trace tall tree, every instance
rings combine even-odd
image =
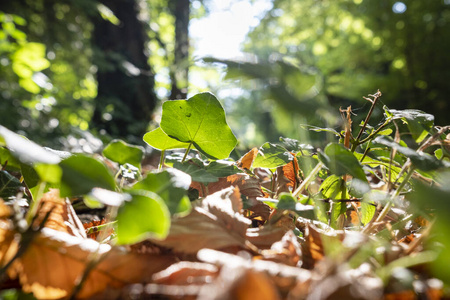
[[[175,19],[175,40],[174,59],[174,63],[170,73],[172,86],[171,87],[171,99],[185,99],[187,96],[188,79],[189,67],[189,34],[190,4],[190,0],[170,0],[169,5],[171,12]]]
[[[148,63],[148,57],[146,53],[146,28],[139,18],[138,0],[101,0],[103,5],[111,10],[118,20],[117,25],[99,16],[93,18],[94,29],[92,41],[95,52],[95,58],[94,62],[98,67],[97,77],[98,85],[98,94],[95,100],[95,108],[92,120],[96,128],[102,129],[111,135],[123,137],[142,136],[146,129],[157,100],[154,90],[154,75]]]

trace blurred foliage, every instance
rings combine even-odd
[[[86,131],[96,129],[91,122],[97,97],[97,73],[100,66],[105,67],[106,60],[94,50],[92,41],[94,28],[93,17],[99,16],[105,20],[119,26],[120,21],[109,8],[98,1],[78,0],[53,1],[49,0],[20,0],[0,2],[0,116],[2,125],[51,147],[77,147],[72,136],[86,140],[94,138]],[[140,20],[150,20],[145,30],[150,40],[149,44],[142,51],[149,55],[149,63],[155,76],[157,93],[160,99],[166,98],[170,93],[171,86],[169,73],[174,59],[174,19],[166,1],[137,1]],[[201,0],[191,11],[192,17],[198,17],[206,13]],[[82,137],[88,133],[89,138]]]
[[[1,39],[0,95],[2,104],[0,108],[2,124],[13,130],[32,136],[38,140],[46,140],[46,144],[53,144],[57,142],[56,137],[68,135],[72,127],[87,130],[92,108],[92,99],[96,96],[95,67],[91,65],[89,42],[91,26],[87,19],[82,0],[76,5],[69,1],[48,3],[42,0],[36,1],[21,1],[3,2],[0,8],[1,29],[0,33]]]
[[[274,122],[278,131],[290,136],[299,136],[298,123],[288,125],[286,119],[293,120],[301,116],[311,124],[320,121],[324,126],[336,125],[338,118],[332,117],[320,107],[320,103],[329,103],[334,107],[351,105],[355,111],[368,106],[361,96],[379,89],[384,92],[383,100],[389,107],[420,109],[435,115],[437,124],[444,125],[450,121],[448,117],[450,87],[446,81],[450,76],[450,61],[447,49],[450,44],[450,1],[426,1],[398,2],[391,0],[372,1],[362,0],[301,0],[274,0],[272,8],[249,34],[244,49],[250,56],[243,62],[225,62],[228,67],[228,77],[242,79],[237,82],[239,87],[245,89],[245,96],[238,97],[239,109],[244,105],[263,111],[269,113],[274,119],[264,118],[261,123],[260,117],[249,113],[246,117],[258,128],[265,130],[265,124]],[[383,111],[379,110],[373,115],[381,117]],[[357,116],[353,124],[360,123]],[[286,102],[290,102],[290,107],[286,107]],[[314,110],[310,103],[318,107]],[[276,100],[268,103],[266,99]],[[291,131],[285,131],[290,125]],[[276,136],[268,136],[273,140]]]

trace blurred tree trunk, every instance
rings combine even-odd
[[[138,18],[139,10],[137,0],[101,0],[100,2],[111,10],[121,23],[116,25],[98,16],[93,17],[94,30],[92,40],[94,51],[94,63],[98,68],[97,76],[98,86],[98,94],[95,100],[95,108],[92,120],[94,128],[105,130],[109,134],[115,137],[126,137],[131,140],[135,137],[140,140],[146,129],[157,100],[154,90],[154,75],[150,68],[146,51],[146,29],[144,23]]]
[[[175,41],[174,64],[171,69],[171,73],[170,75],[172,84],[171,89],[171,99],[186,99],[187,97],[189,62],[189,30],[188,32],[190,13],[190,0],[170,0],[169,6],[175,19]]]

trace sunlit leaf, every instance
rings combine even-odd
[[[225,113],[221,104],[213,94],[209,93],[202,93],[194,96],[187,100],[181,100],[167,101],[163,103],[163,109],[161,121],[161,128],[168,136],[185,143],[192,143],[195,148],[207,156],[212,158],[219,159],[227,158],[236,145],[237,140],[227,123],[225,117]]]
[[[176,139],[169,137],[161,128],[160,126],[156,129],[146,133],[143,138],[144,141],[149,145],[156,149],[163,151],[163,150],[174,149],[183,149],[188,148],[189,144],[190,143],[187,143],[181,142]]]
[[[270,169],[285,165],[294,159],[294,156],[288,151],[284,147],[270,143],[266,143],[260,147],[258,155],[255,159],[253,163],[253,167],[261,167]]]
[[[392,109],[387,109],[385,106],[385,110],[389,111],[394,119],[400,119],[404,121],[407,125],[413,137],[417,143],[420,143],[426,136],[430,131],[433,126],[434,122],[434,116],[419,110],[413,109],[398,110]]]
[[[156,193],[144,190],[128,190],[132,197],[132,199],[123,203],[118,212],[116,225],[117,241],[120,244],[131,244],[139,242],[147,238],[152,237],[159,239],[162,239],[166,237],[169,231],[170,225],[170,212],[162,198],[158,195]]]

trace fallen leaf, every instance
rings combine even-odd
[[[283,237],[280,241],[276,242],[272,245],[270,249],[262,251],[262,259],[282,263],[286,265],[293,266],[297,266],[301,259],[301,246],[297,239],[295,235],[292,231],[288,231]]]
[[[252,149],[239,159],[236,164],[239,168],[246,169],[250,169],[258,153],[258,147],[257,149],[256,147]]]
[[[277,227],[270,225],[260,227],[256,228],[251,228],[247,229],[246,236],[247,240],[251,242],[254,245],[261,249],[267,249],[271,247],[275,243],[282,239],[286,232],[283,228]]]
[[[41,204],[34,222],[33,225],[37,227],[41,224],[47,214],[50,213],[44,227],[71,234],[69,235],[86,238],[86,234],[82,224],[75,212],[70,202],[67,198],[59,198],[59,190],[55,189],[51,189],[50,191],[44,194],[41,200]]]
[[[270,261],[254,260],[247,259],[240,256],[226,253],[210,249],[203,249],[198,252],[197,256],[200,261],[211,263],[220,266],[225,270],[224,266],[229,270],[228,273],[232,273],[238,270],[249,270],[268,275],[277,288],[285,292],[299,283],[308,283],[311,279],[311,272],[302,268],[288,266],[283,264]],[[205,290],[208,286],[204,286]]]
[[[297,159],[294,155],[293,160],[285,165],[277,168],[275,184],[275,191],[276,195],[285,192],[291,192],[295,190],[300,182],[298,175],[299,167]]]
[[[235,203],[240,202],[240,194],[237,188],[230,187],[211,195],[202,200],[200,205],[194,208],[188,216],[173,219],[168,236],[163,240],[151,239],[155,244],[172,249],[176,252],[187,253],[192,254],[203,248],[219,249],[231,246],[239,246],[245,249],[246,231],[251,223],[251,221],[235,210],[239,205]]]
[[[44,228],[30,245],[25,253],[13,263],[7,274],[12,278],[18,278],[25,292],[32,292],[37,299],[57,299],[67,297],[72,291],[80,277],[83,273],[89,260],[92,255],[98,255],[102,256],[100,261],[89,274],[81,290],[76,297],[81,299],[89,298],[109,287],[118,288],[135,282],[150,281],[152,275],[175,262],[175,258],[171,256],[149,255],[130,253],[121,248],[99,243],[91,239],[85,239],[69,235],[69,234],[48,228]]]
[[[211,281],[215,277],[217,276],[219,271],[217,267],[211,264],[196,262],[183,261],[177,263],[170,266],[166,269],[153,275],[153,281],[158,284],[173,285],[178,285],[205,284]]]

